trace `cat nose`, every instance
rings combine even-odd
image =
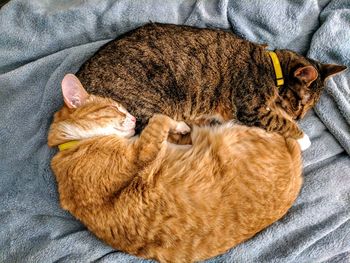
[[[134,123],[136,123],[136,118],[133,116],[131,116],[130,120]]]

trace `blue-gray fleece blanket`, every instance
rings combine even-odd
[[[102,45],[119,35],[149,21],[191,25],[199,27],[215,27],[231,30],[252,41],[269,44],[271,48],[288,48],[302,53],[326,63],[338,63],[350,66],[350,0],[311,0],[307,1],[285,0],[234,1],[222,0],[143,1],[124,0],[12,0],[0,10],[0,262],[142,262],[142,260],[114,250],[99,240],[59,206],[55,180],[50,168],[50,160],[56,151],[46,146],[47,131],[53,114],[62,104],[60,82],[66,72],[74,72]],[[312,140],[312,146],[303,154],[305,182],[300,195],[295,204],[284,218],[246,242],[208,262],[350,262],[350,71],[329,80],[325,93],[316,107],[300,124]]]

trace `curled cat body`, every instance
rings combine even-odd
[[[233,33],[215,29],[208,29],[177,25],[151,23],[127,33],[108,43],[82,65],[77,75],[88,92],[92,94],[111,98],[122,103],[137,119],[137,133],[142,130],[151,116],[156,113],[165,114],[176,120],[182,120],[189,124],[198,124],[234,120],[244,125],[260,127],[268,131],[275,131],[287,137],[302,138],[303,134],[296,123],[319,99],[328,78],[346,69],[346,67],[332,64],[323,64],[289,50],[275,50],[275,63],[265,45],[256,44],[238,37]],[[276,67],[280,67],[284,84],[277,83]]]
[[[63,145],[75,140],[75,144],[57,153],[52,160],[52,168],[57,180],[61,206],[86,225],[90,231],[116,249],[144,258],[156,259],[161,262],[193,262],[206,259],[222,253],[253,236],[285,215],[297,197],[302,184],[301,151],[296,139],[283,137],[277,133],[269,133],[260,128],[237,125],[230,123],[212,127],[201,127],[193,126],[192,130],[183,122],[178,122],[167,116],[159,114],[154,115],[139,136],[134,136],[135,120],[122,105],[111,99],[88,94],[75,76],[70,74],[61,82],[65,106],[55,114],[48,136],[48,143],[51,147]],[[179,133],[184,134],[189,132],[192,140],[192,145],[178,145],[167,142],[168,133]]]

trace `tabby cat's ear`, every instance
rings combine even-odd
[[[334,75],[342,72],[348,68],[345,66],[333,64],[322,64],[320,71],[321,73],[322,79],[325,80],[330,77]]]
[[[76,108],[84,104],[87,99],[89,98],[89,94],[86,91],[77,77],[73,74],[68,74],[63,78],[61,86],[62,88],[62,92],[65,104],[70,108]]]
[[[294,75],[294,77],[298,78],[300,81],[308,87],[313,81],[317,79],[318,75],[317,69],[312,66],[303,66],[305,67],[301,67],[295,70]]]

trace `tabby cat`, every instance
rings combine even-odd
[[[325,79],[344,70],[345,66],[323,64],[289,50],[276,50],[275,52],[280,63],[285,85],[277,86],[275,68],[265,45],[256,44],[240,38],[232,33],[220,30],[195,28],[186,26],[151,23],[130,32],[107,44],[82,66],[77,75],[88,92],[119,101],[137,118],[137,133],[141,130],[154,113],[161,113],[178,120],[182,120],[191,125],[233,119],[242,124],[264,128],[268,131],[275,131],[287,137],[302,138],[303,134],[294,121],[302,118],[305,114],[318,100],[324,87]]]
[[[295,139],[284,137],[276,133],[269,133],[259,128],[228,124],[212,127],[194,127],[191,133],[192,145],[177,145],[166,142],[169,133],[188,133],[191,129],[183,122],[178,122],[164,115],[157,114],[152,117],[140,136],[134,136],[135,120],[120,104],[111,99],[88,94],[74,75],[67,75],[61,83],[65,104],[61,110],[56,113],[49,132],[48,141],[49,146],[59,146],[62,150],[56,154],[52,160],[52,168],[57,179],[61,206],[81,221],[98,237],[117,249],[142,257],[155,259],[161,262],[190,262],[202,260],[215,256],[248,239],[283,216],[291,206],[298,194],[302,185],[300,148]]]

